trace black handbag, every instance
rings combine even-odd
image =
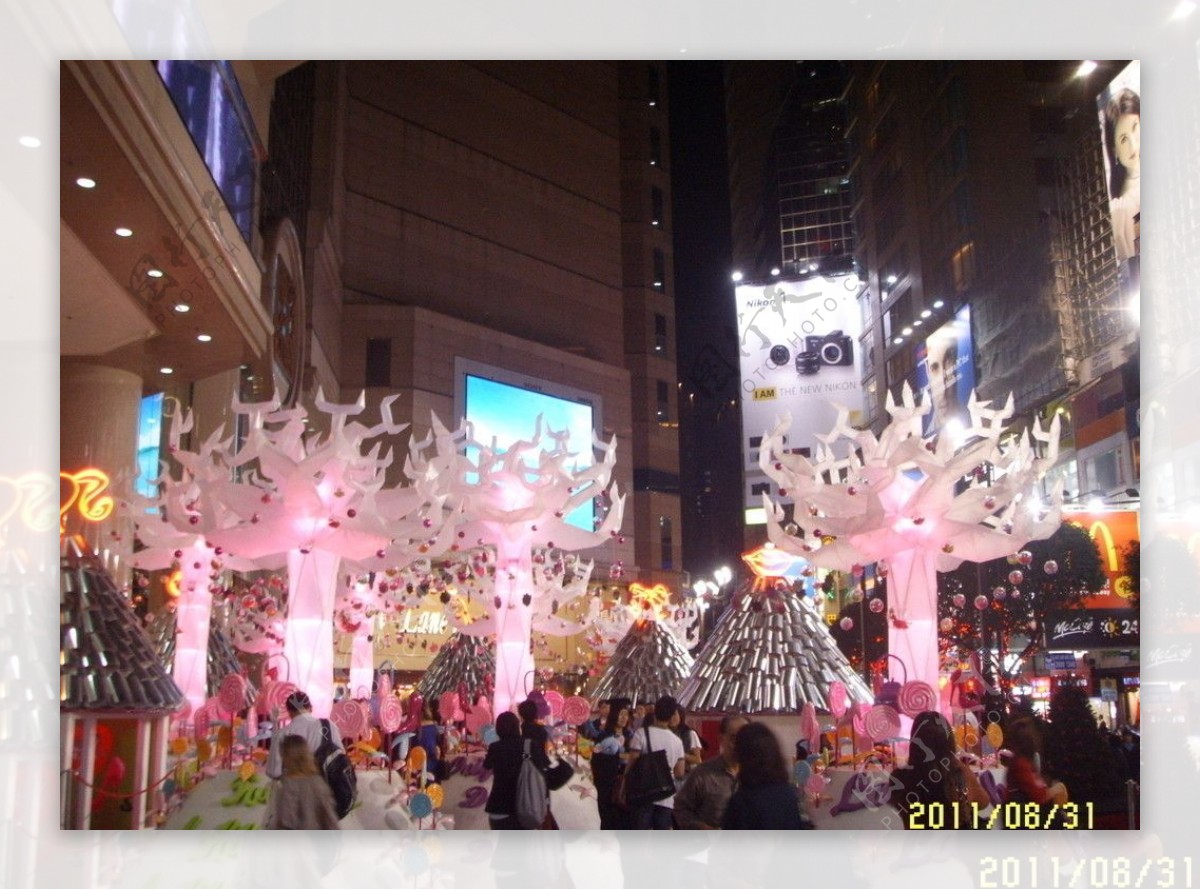
[[[649,727],[644,727],[646,738],[646,748],[622,776],[617,791],[617,803],[632,811],[667,798],[675,794],[676,788],[672,766],[668,763],[666,750],[650,750]]]
[[[556,763],[547,768],[544,772],[547,788],[551,791],[557,790],[565,786],[569,780],[574,776],[575,771],[571,764],[564,759],[559,759]]]

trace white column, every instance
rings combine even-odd
[[[138,830],[145,828],[147,807],[150,793],[148,786],[152,780],[148,768],[152,724],[149,720],[139,719],[136,725],[136,744],[133,773],[132,789],[135,794],[131,802],[132,806],[131,829]]]

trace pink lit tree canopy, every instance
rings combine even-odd
[[[430,481],[445,498],[457,538],[471,547],[493,547],[495,555],[491,608],[497,642],[494,713],[504,712],[530,692],[534,669],[530,645],[532,625],[538,610],[533,601],[546,599],[534,578],[534,550],[572,551],[596,546],[617,535],[623,513],[624,499],[613,486],[606,491],[615,463],[615,439],[608,444],[588,442],[585,447],[598,449],[603,456],[594,462],[582,462],[568,448],[568,433],[544,430],[539,417],[532,439],[518,442],[507,449],[474,441],[470,424],[452,433],[434,416],[430,435],[422,442],[412,442],[408,470],[411,477]],[[564,520],[573,510],[600,497],[608,504],[597,530],[587,531]]]
[[[835,429],[821,439],[815,461],[789,451],[785,444],[791,418],[786,418],[763,437],[759,466],[795,505],[792,519],[766,494],[769,539],[780,549],[803,557],[818,566],[845,571],[866,563],[886,562],[891,606],[888,649],[905,663],[909,678],[938,687],[937,571],[950,571],[966,560],[981,562],[1013,553],[1030,540],[1050,536],[1060,523],[1061,485],[1056,488],[1047,507],[1032,499],[1033,485],[1057,458],[1058,418],[1045,433],[1038,423],[1018,437],[1002,438],[1004,422],[1013,415],[1012,397],[1001,410],[970,397],[970,426],[956,443],[945,431],[935,441],[921,441],[921,420],[929,405],[914,405],[911,390],[905,385],[900,406],[888,394],[887,409],[892,418],[880,436],[848,427],[848,411],[840,409]],[[846,450],[841,457],[834,452],[840,443]]]

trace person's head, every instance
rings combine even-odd
[[[1004,742],[1007,748],[1017,755],[1032,761],[1041,752],[1041,732],[1033,717],[1019,717],[1004,729]]]
[[[1115,198],[1121,197],[1128,178],[1140,177],[1140,97],[1132,89],[1124,88],[1112,97],[1105,110],[1104,134],[1110,169],[1110,197]]]
[[[312,708],[312,704],[307,694],[298,690],[290,694],[286,700],[285,704],[288,714],[293,718],[304,712],[310,712]]]
[[[519,703],[517,707],[517,712],[522,722],[531,724],[537,722],[538,712],[537,702],[527,699]]]
[[[909,753],[909,764],[913,766],[939,766],[944,769],[954,757],[957,746],[951,727],[943,715],[935,711],[925,711],[918,714],[913,723]]]
[[[313,754],[304,738],[297,735],[286,735],[280,741],[281,746],[280,750],[282,771],[285,776],[297,776],[318,775],[318,770]]]
[[[612,706],[609,711],[603,728],[608,732],[615,734],[625,729],[629,724],[631,719],[631,715],[629,707],[624,705]]]
[[[795,746],[795,757],[796,761],[803,761],[807,760],[809,753],[806,743],[803,741],[798,741]]]
[[[738,782],[746,787],[785,784],[790,780],[780,744],[771,729],[763,723],[749,723],[738,730],[734,739],[734,755],[738,768]]]
[[[673,697],[664,695],[655,702],[653,707],[654,718],[656,722],[664,726],[669,726],[672,717],[677,715],[678,707],[678,703]]]
[[[957,400],[956,388],[958,376],[958,342],[956,337],[938,337],[934,336],[927,341],[926,366],[928,384],[935,420],[939,424],[945,422],[947,412]]]
[[[603,700],[598,704],[597,711],[597,722],[601,724],[605,722],[610,711],[610,702],[607,700]]]
[[[516,714],[508,711],[499,714],[494,725],[499,739],[520,737],[520,721]]]
[[[723,716],[720,726],[720,754],[728,761],[733,761],[735,757],[734,740],[739,731],[749,723],[749,719],[743,715],[737,714]]]

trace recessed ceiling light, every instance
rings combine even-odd
[[[912,328],[907,326],[902,329],[902,334],[905,336],[912,334]]]
[[[889,274],[886,279],[887,284],[895,284],[899,278],[894,274]]]
[[[770,270],[770,274],[774,276],[781,274],[781,271],[779,267],[774,267]]]
[[[922,322],[919,318],[918,320],[914,320],[913,325],[914,327],[918,327],[922,325]]]
[[[161,270],[154,268],[147,270],[147,276],[153,278],[160,278],[165,274]]]
[[[27,135],[19,138],[19,143],[23,146],[29,148],[36,148],[41,146],[41,140],[36,137]]]
[[[939,300],[934,301],[933,306],[935,308],[942,308],[944,305],[944,301],[939,299]]]
[[[79,177],[76,181],[77,185],[83,188],[88,189],[94,188],[97,184],[95,180],[88,177]]]
[[[160,368],[160,373],[167,375],[173,374],[173,368],[169,367],[164,367]]]
[[[190,311],[190,305],[183,302],[181,302],[174,305],[174,310],[178,313],[186,313]]]
[[[1096,62],[1091,60],[1086,60],[1081,62],[1076,72],[1076,77],[1086,77],[1094,71],[1096,70],[1097,66]]]
[[[209,342],[212,340],[212,336],[206,333],[202,333],[197,335],[196,339],[200,342]]]
[[[123,237],[130,237],[133,235],[133,231],[131,229],[124,227],[119,227],[114,230],[116,235]]]
[[[922,310],[921,317],[926,319],[932,315],[932,311],[928,309]]]
[[[893,343],[898,344],[902,343],[904,338],[899,336],[898,336],[893,339]]]

